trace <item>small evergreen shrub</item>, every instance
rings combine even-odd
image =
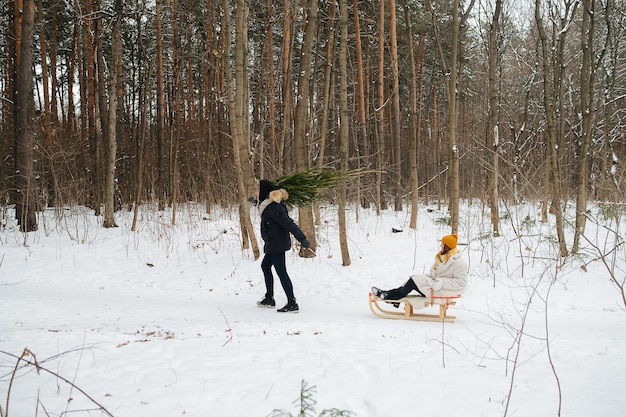
[[[315,417],[316,410],[315,409],[316,401],[314,398],[315,390],[316,386],[308,386],[305,380],[302,379],[300,395],[298,399],[294,400],[294,404],[298,406],[299,410],[295,415],[290,412],[275,409],[268,417]],[[350,411],[333,408],[324,410],[317,416],[322,417],[347,417],[353,416],[357,415]]]

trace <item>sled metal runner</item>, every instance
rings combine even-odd
[[[462,295],[442,296],[435,296],[432,291],[430,297],[424,297],[411,295],[398,300],[383,300],[369,292],[369,303],[370,309],[374,315],[383,318],[435,322],[442,322],[453,323],[457,316],[447,315],[447,308],[456,304],[456,300]],[[415,310],[419,310],[428,307],[432,307],[436,305],[439,305],[439,314],[416,313]],[[396,303],[403,304],[403,308],[401,307],[397,310],[391,310],[382,306],[387,305],[392,306],[387,303]]]

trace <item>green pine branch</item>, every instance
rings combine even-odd
[[[347,179],[350,175],[342,172],[326,169],[313,168],[308,170],[286,175],[272,181],[274,185],[280,188],[284,188],[289,194],[288,204],[300,206],[309,206],[319,197],[320,193],[326,189],[333,188],[337,186]]]

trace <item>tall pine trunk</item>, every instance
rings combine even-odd
[[[395,0],[389,0],[390,32],[391,55],[392,83],[392,116],[393,169],[395,175],[394,192],[394,207],[395,211],[402,211],[402,166],[401,143],[401,124],[399,77],[397,30],[397,24]]]
[[[385,99],[384,86],[385,80],[384,61],[385,39],[385,0],[380,0],[379,5],[378,35],[377,78],[377,107],[376,111],[377,135],[376,196],[376,215],[380,216],[383,203],[381,190],[382,186],[383,167],[385,155],[385,148],[384,144],[385,132],[384,124],[385,120]]]
[[[117,149],[117,115],[118,93],[118,72],[121,59],[122,48],[121,41],[121,25],[123,9],[123,5],[122,0],[115,0],[115,12],[114,23],[112,31],[111,54],[111,58],[109,64],[109,105],[108,109],[109,113],[109,124],[108,135],[105,152],[105,171],[104,204],[104,221],[103,226],[106,228],[113,227],[117,227],[115,220],[115,180]]]
[[[358,4],[358,0],[353,0],[353,10],[355,34],[355,49],[357,68],[357,90],[358,112],[358,123],[356,147],[357,157],[357,170],[363,166],[363,154],[367,160],[370,158],[370,138],[368,137],[367,120],[365,98],[365,83],[361,35],[359,13]],[[356,199],[365,208],[369,208],[369,202],[362,197],[361,188],[361,176],[357,176],[356,181],[357,196]],[[359,207],[357,203],[356,209],[356,221],[358,224],[359,218]],[[365,165],[369,164],[365,161]]]
[[[292,110],[293,104],[292,79],[292,73],[291,75],[293,56],[293,39],[292,30],[293,20],[292,0],[284,0],[283,35],[282,64],[282,105],[281,109],[282,113],[282,123],[278,140],[278,152],[276,165],[282,172],[288,164],[289,154],[285,155],[285,150],[292,147],[287,146],[291,131],[293,118]]]
[[[156,198],[158,202],[158,210],[164,210],[166,206],[168,198],[167,183],[166,157],[165,134],[166,111],[165,96],[164,63],[163,52],[163,37],[161,19],[162,21],[161,12],[162,11],[161,4],[162,0],[155,0],[155,7],[156,54],[156,110],[157,112],[155,132],[156,136],[157,153],[156,157],[157,161],[156,171]]]
[[[320,133],[318,162],[317,164],[318,168],[323,168],[325,161],[325,152],[328,134],[329,118],[331,104],[335,85],[332,81],[335,56],[335,19],[336,11],[335,2],[329,3],[328,18],[328,29],[326,35],[327,48],[326,49],[326,63],[324,71],[324,89],[322,99],[322,111],[320,125]],[[319,209],[319,201],[314,201],[314,209],[316,222],[320,222],[321,215]]]
[[[306,23],[304,31],[304,37],[301,51],[298,83],[296,96],[299,98],[296,104],[294,123],[294,138],[296,170],[303,171],[309,168],[307,130],[307,112],[310,94],[309,83],[311,76],[312,49],[317,29],[318,0],[309,0],[306,11]],[[301,228],[306,235],[310,242],[312,251],[316,249],[316,244],[315,231],[311,207],[299,207],[299,223]],[[312,256],[311,252],[307,250],[301,249],[300,256],[304,257],[308,257]]]
[[[410,181],[411,186],[410,190],[411,200],[410,228],[415,229],[417,225],[418,209],[419,200],[418,189],[417,139],[418,119],[417,101],[418,85],[416,62],[414,51],[414,46],[410,10],[407,1],[405,0],[404,5],[409,65],[411,75],[409,99],[409,155]]]
[[[21,232],[25,233],[37,230],[38,226],[36,216],[36,205],[34,187],[33,161],[34,155],[34,134],[33,117],[34,103],[33,90],[34,20],[34,0],[23,0],[22,10],[16,12],[15,17],[16,33],[20,35],[16,39],[16,57],[15,110],[16,115],[15,130],[15,168],[14,177],[15,195],[14,199],[15,205],[15,213]],[[20,20],[17,16],[22,15]]]
[[[235,15],[235,78],[233,77],[229,63],[231,47],[231,24],[228,0],[222,0],[223,11],[224,43],[224,68],[226,88],[228,96],[230,115],[230,121],[236,177],[238,192],[239,214],[242,237],[242,248],[247,249],[251,245],[255,260],[261,256],[249,213],[247,198],[249,194],[246,184],[245,172],[251,172],[251,168],[244,168],[244,164],[251,164],[246,154],[241,152],[245,131],[245,121],[244,112],[248,111],[245,88],[247,84],[243,80],[245,74],[244,67],[246,60],[246,26],[247,8],[244,0],[237,0]]]
[[[339,57],[340,99],[340,112],[339,116],[340,126],[340,169],[346,175],[348,168],[349,117],[348,112],[348,92],[347,61],[348,49],[347,45],[348,41],[348,11],[347,0],[339,0],[339,12],[340,34]],[[346,184],[344,180],[339,188],[339,205],[338,209],[339,219],[339,235],[343,266],[349,266],[351,262],[347,241],[346,224]]]
[[[459,180],[459,148],[457,139],[458,131],[458,121],[459,109],[458,102],[461,77],[463,73],[463,50],[466,22],[475,0],[471,0],[463,14],[460,9],[460,0],[453,0],[452,5],[452,32],[449,63],[442,45],[442,40],[436,15],[431,0],[428,4],[432,17],[436,43],[439,54],[440,63],[445,82],[448,113],[448,152],[449,156],[448,167],[449,208],[451,229],[453,233],[458,232],[459,222],[460,185]]]
[[[452,14],[452,48],[450,62],[450,75],[447,79],[447,86],[446,90],[447,94],[449,123],[448,130],[449,174],[448,179],[449,183],[450,195],[449,211],[450,213],[450,225],[453,233],[458,232],[459,218],[459,199],[460,195],[459,186],[459,155],[457,141],[458,105],[457,106],[458,94],[458,71],[459,25],[459,12],[460,0],[454,0]]]
[[[138,109],[139,113],[138,128],[138,137],[137,155],[134,196],[133,218],[131,227],[131,231],[136,231],[139,211],[142,200],[144,169],[144,155],[147,132],[147,96],[148,94],[145,82],[151,75],[151,71],[152,65],[144,61],[144,52],[142,24],[142,20],[143,14],[136,12],[136,21],[138,34],[137,51],[139,65],[138,70],[139,90],[138,95],[139,102]]]

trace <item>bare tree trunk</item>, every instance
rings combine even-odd
[[[385,115],[384,111],[385,105],[384,82],[385,82],[384,61],[385,37],[385,0],[380,0],[379,9],[378,32],[378,51],[377,70],[378,74],[377,83],[377,90],[378,106],[376,114],[377,116],[377,161],[376,184],[376,214],[380,217],[382,204],[382,195],[381,190],[382,186],[383,164],[385,155],[384,148],[384,134],[385,130],[384,127]]]
[[[144,158],[145,144],[147,133],[147,90],[146,79],[150,78],[152,65],[148,65],[147,76],[144,71],[144,50],[141,20],[143,16],[138,11],[136,20],[138,33],[138,64],[139,94],[139,126],[138,131],[139,137],[139,141],[137,153],[135,194],[134,199],[133,218],[131,227],[131,231],[136,231],[137,225],[139,208],[142,202],[143,183],[144,171]]]
[[[333,64],[335,57],[335,34],[334,23],[336,12],[335,2],[330,2],[328,13],[328,32],[326,36],[327,47],[326,50],[326,62],[324,80],[324,91],[322,99],[323,106],[320,124],[320,137],[318,161],[317,167],[321,168],[324,166],[325,154],[328,132],[329,116],[334,88],[334,83],[332,82],[333,72]],[[320,217],[318,200],[314,202],[315,220],[319,221]]]
[[[103,18],[99,17],[95,22],[96,56],[97,65],[96,68],[96,107],[95,111],[96,117],[96,124],[95,128],[96,136],[96,144],[95,148],[96,158],[96,167],[97,175],[96,182],[97,202],[96,211],[97,215],[101,215],[103,207],[105,195],[105,186],[107,167],[106,157],[109,125],[109,117],[107,103],[108,99],[107,92],[107,85],[105,73],[106,64],[105,66],[103,39],[104,33],[103,26]],[[100,11],[100,0],[96,0],[96,11]]]
[[[250,163],[246,155],[241,154],[241,141],[244,141],[245,123],[243,112],[247,110],[247,104],[244,99],[248,96],[244,90],[246,85],[243,80],[245,74],[242,68],[245,64],[246,49],[246,28],[247,8],[244,0],[237,0],[235,15],[235,37],[235,81],[228,63],[231,49],[231,24],[228,0],[222,0],[224,36],[224,67],[226,87],[230,110],[230,122],[233,145],[233,150],[235,169],[237,178],[240,225],[242,233],[242,249],[246,249],[252,246],[253,254],[255,259],[260,258],[260,252],[251,220],[249,215],[247,197],[248,192],[245,182],[243,164]]]
[[[57,19],[58,15],[57,10],[57,0],[51,0],[50,9],[52,20],[49,31],[50,31],[50,40],[49,55],[50,63],[49,68],[51,84],[50,101],[51,124],[53,129],[59,124],[59,119],[57,101],[57,95],[59,90],[58,86],[57,67],[57,31],[58,23]],[[70,100],[69,98],[74,96],[68,92],[68,108]],[[66,106],[61,106],[61,113],[65,107]],[[65,120],[65,118],[62,114],[62,119]]]
[[[580,105],[581,129],[577,152],[575,177],[576,195],[576,216],[575,233],[572,248],[572,253],[577,253],[579,249],[579,241],[585,230],[587,215],[587,189],[589,180],[588,155],[589,144],[591,140],[593,126],[595,117],[594,94],[595,74],[596,70],[595,63],[594,41],[595,31],[595,0],[582,0],[582,15],[581,38],[582,60],[580,72]]]
[[[277,154],[276,131],[276,113],[275,92],[274,55],[273,22],[274,20],[270,13],[268,13],[267,20],[267,41],[265,46],[267,50],[267,61],[268,65],[267,72],[268,80],[267,91],[268,96],[267,100],[268,112],[268,133],[270,145],[270,150],[271,158],[275,158]],[[261,178],[267,178],[265,168],[264,154],[262,153],[260,157],[260,166],[259,173]],[[268,0],[267,10],[270,11],[273,9],[273,4],[272,0]]]
[[[97,91],[98,85],[97,75],[98,61],[96,57],[96,50],[97,38],[99,31],[97,27],[96,14],[97,6],[90,0],[82,0],[85,12],[85,20],[82,33],[84,53],[83,68],[86,72],[85,89],[86,106],[84,106],[84,112],[83,129],[86,134],[87,146],[90,152],[91,159],[88,164],[90,169],[91,187],[89,199],[89,203],[94,210],[96,215],[100,215],[101,211],[100,174],[100,157],[99,153],[100,141],[100,133]]]
[[[237,115],[240,119],[239,124],[237,128],[241,130],[240,139],[237,143],[240,157],[242,162],[240,175],[243,177],[244,187],[243,197],[246,202],[244,207],[248,207],[247,198],[253,194],[252,190],[255,189],[255,181],[252,164],[250,156],[252,153],[250,145],[250,113],[249,109],[250,95],[250,90],[248,66],[248,27],[247,23],[248,19],[248,7],[246,1],[239,0],[237,12],[237,17],[242,16],[244,20],[237,19],[236,24],[236,30],[237,36],[235,58],[236,94],[235,104],[237,107]],[[241,12],[239,9],[240,5],[242,8]],[[249,214],[245,216],[249,218]]]
[[[438,105],[439,97],[437,86],[433,87],[433,136],[431,140],[433,152],[433,160],[435,161],[435,165],[437,206],[438,210],[441,210],[442,203],[441,202],[443,196],[445,199],[445,190],[442,185],[442,159],[440,149],[439,119],[439,109]]]
[[[78,45],[80,37],[80,32],[81,24],[78,18],[74,18],[74,27],[72,43],[69,59],[69,64],[66,76],[67,84],[68,105],[67,116],[67,124],[68,128],[72,134],[75,134],[77,129],[76,112],[74,102],[74,100],[70,100],[69,97],[74,97],[74,82],[76,73],[77,63],[82,61]],[[79,84],[79,95],[83,93],[80,87],[82,85],[83,75],[79,75],[78,80]],[[84,101],[81,95],[81,106],[84,105]],[[80,114],[83,119],[85,114]]]
[[[43,121],[44,144],[47,149],[52,143],[52,113],[51,96],[49,87],[50,83],[50,75],[56,79],[56,73],[52,73],[48,65],[48,52],[44,19],[45,13],[42,0],[38,0],[37,4],[38,14],[39,41],[40,47],[41,75],[42,73],[41,81],[44,101],[42,111]],[[55,202],[58,198],[57,181],[55,180],[53,161],[51,157],[46,157],[42,162],[49,166],[50,176],[44,175],[42,179],[41,187],[46,189],[48,197],[47,202],[48,206],[56,206]]]
[[[549,208],[550,192],[550,188],[551,168],[549,160],[549,153],[547,149],[549,143],[546,143],[546,148],[544,158],[544,173],[543,177],[544,181],[543,194],[543,198],[541,204],[541,221],[543,224],[547,224],[549,220],[548,213]]]
[[[156,102],[157,112],[156,125],[157,159],[156,176],[156,195],[159,210],[164,210],[166,206],[168,198],[166,173],[165,138],[165,95],[163,59],[163,39],[161,19],[161,9],[160,5],[162,0],[155,0],[155,7],[156,45]]]
[[[471,0],[465,12],[461,15],[460,6],[460,0],[453,0],[452,5],[452,31],[450,59],[448,64],[442,45],[437,21],[431,0],[428,3],[432,16],[436,42],[440,58],[441,66],[445,81],[449,123],[448,130],[448,144],[449,160],[448,179],[450,195],[449,199],[450,225],[453,233],[458,232],[459,220],[459,203],[460,195],[459,172],[459,152],[457,138],[458,115],[459,111],[457,102],[459,94],[460,82],[460,77],[463,71],[462,54],[463,37],[461,31],[465,26],[466,21],[475,1]]]
[[[47,49],[44,25],[44,12],[42,0],[38,0],[38,22],[40,37],[39,35],[40,44],[42,76],[42,85],[44,101],[42,112],[43,113],[44,127],[45,143],[49,145],[51,138],[51,116],[50,112],[51,108],[50,102],[49,79],[49,70],[47,62]]]
[[[358,116],[359,124],[357,132],[356,148],[358,156],[357,163],[357,169],[360,169],[362,165],[362,155],[366,155],[366,159],[370,157],[370,139],[368,135],[365,98],[365,80],[363,72],[363,57],[359,13],[358,4],[358,0],[353,0],[353,9],[355,33],[355,50],[357,66],[357,89],[358,111]],[[356,177],[357,202],[365,207],[369,207],[369,202],[362,197],[361,190],[361,176]],[[358,224],[359,205],[356,205],[356,220]]]
[[[118,81],[118,71],[121,60],[122,47],[121,40],[121,23],[123,11],[123,5],[122,0],[115,0],[115,11],[114,24],[112,30],[111,55],[109,66],[109,125],[107,142],[105,156],[105,182],[104,205],[104,221],[103,226],[106,228],[117,227],[115,220],[115,181],[117,146],[117,115],[118,93],[117,89]]]
[[[395,181],[394,188],[394,207],[395,211],[402,211],[402,166],[401,143],[401,133],[399,75],[398,52],[396,11],[395,0],[389,0],[390,32],[391,58],[392,80],[392,116],[393,126],[392,130],[393,138],[393,153]]]
[[[411,70],[411,77],[409,99],[409,159],[411,191],[411,203],[410,228],[416,229],[417,225],[419,198],[418,190],[419,185],[418,183],[417,142],[418,117],[417,102],[418,85],[416,63],[414,51],[411,19],[409,6],[407,0],[404,0],[404,6],[409,62],[409,66]]]
[[[169,26],[171,33],[171,47],[172,68],[171,81],[174,87],[171,91],[168,99],[171,116],[170,118],[169,139],[169,168],[168,172],[169,180],[169,199],[172,209],[171,224],[175,226],[177,213],[179,194],[179,144],[183,126],[182,115],[184,110],[182,105],[184,92],[182,83],[183,61],[183,53],[180,45],[181,41],[178,29],[178,6],[179,0],[170,0]]]
[[[567,256],[568,252],[565,240],[564,229],[564,222],[562,208],[563,200],[561,188],[561,179],[558,153],[562,132],[562,120],[563,114],[561,110],[563,105],[562,86],[562,71],[564,67],[563,54],[565,39],[569,25],[569,20],[573,18],[578,3],[574,4],[572,8],[567,7],[564,14],[561,18],[561,27],[557,28],[558,36],[554,47],[548,46],[548,38],[544,27],[540,0],[535,0],[535,18],[539,36],[542,58],[544,98],[544,106],[547,125],[547,157],[550,167],[550,189],[552,193],[552,201],[550,210],[555,216],[555,222],[560,254],[562,257]],[[550,67],[552,61],[552,72]]]
[[[205,185],[204,189],[205,203],[205,210],[208,215],[212,210],[212,204],[215,198],[212,191],[212,186],[216,176],[212,167],[212,158],[214,146],[214,107],[215,97],[217,94],[212,87],[218,72],[216,58],[213,52],[217,50],[216,41],[217,37],[216,30],[216,15],[214,5],[214,0],[206,0],[206,6],[207,10],[205,22],[205,29],[207,33],[203,66],[203,73],[208,75],[202,82],[204,96],[200,103],[203,103],[203,115],[201,116],[200,129],[204,136],[204,148],[203,152],[205,169],[204,176]]]
[[[185,89],[185,64],[186,60],[185,39],[189,27],[185,24],[179,25],[180,18],[186,14],[183,3],[183,10],[179,12],[180,0],[170,0],[171,9],[170,16],[170,24],[173,42],[171,46],[174,66],[173,77],[174,89],[172,93],[173,101],[174,116],[172,121],[170,150],[171,182],[172,224],[175,224],[178,206],[182,197],[181,189],[181,159],[180,155],[181,143],[186,137],[193,136],[193,123],[191,119],[196,106],[190,103],[194,100],[193,90]],[[193,79],[187,81],[193,84]]]
[[[15,107],[16,116],[15,131],[15,172],[14,176],[15,192],[15,214],[22,233],[37,231],[36,206],[34,187],[33,161],[34,137],[33,115],[34,101],[33,93],[34,21],[34,0],[24,0],[19,11],[16,11],[15,17],[16,33],[20,35],[15,39],[16,45],[16,60]]]
[[[296,94],[298,98],[296,105],[294,123],[294,138],[296,171],[303,171],[309,168],[308,154],[307,149],[308,144],[306,132],[307,120],[307,111],[309,99],[309,83],[311,76],[312,49],[317,29],[318,0],[309,0],[306,12],[306,25],[304,29],[304,37],[301,51],[298,84],[298,90]],[[299,207],[299,225],[309,240],[313,251],[316,249],[316,242],[315,231],[311,207]],[[303,257],[308,257],[313,256],[311,252],[302,248],[299,255]]]
[[[348,82],[347,75],[347,60],[348,50],[347,46],[348,36],[348,11],[347,0],[339,0],[339,12],[340,34],[339,57],[340,97],[340,159],[341,171],[347,174],[348,162],[349,121],[348,109],[347,86]],[[339,205],[338,209],[339,219],[339,236],[342,259],[342,266],[349,266],[351,262],[347,241],[346,224],[346,185],[343,181],[339,191]]]
[[[293,102],[292,83],[291,66],[293,59],[293,50],[292,46],[293,38],[292,34],[293,16],[293,12],[291,4],[291,0],[284,0],[283,36],[282,69],[282,124],[278,144],[278,155],[276,168],[283,172],[289,155],[285,156],[285,148],[287,148],[287,141],[290,136],[293,118],[292,111]]]
[[[422,142],[422,136],[423,106],[424,83],[423,81],[425,46],[425,36],[424,31],[421,31],[419,37],[418,46],[417,69],[418,91],[417,95],[418,103],[418,109],[416,133],[416,160],[418,171],[418,177],[415,181],[419,182],[419,167],[418,158],[420,146]],[[425,192],[423,192],[424,202],[427,205],[429,201],[428,196],[428,182],[425,182]],[[427,153],[422,150],[422,154],[424,155]],[[419,185],[417,189],[419,196]],[[426,172],[424,169],[422,173]]]
[[[494,236],[499,236],[499,223],[498,192],[499,188],[498,184],[499,172],[499,154],[498,98],[499,94],[496,73],[497,63],[499,59],[498,43],[498,39],[500,28],[500,18],[503,0],[496,0],[494,11],[488,37],[488,58],[489,62],[488,73],[489,109],[486,140],[487,138],[486,148],[491,151],[492,166],[490,170],[488,167],[488,198],[491,214],[492,229]]]

